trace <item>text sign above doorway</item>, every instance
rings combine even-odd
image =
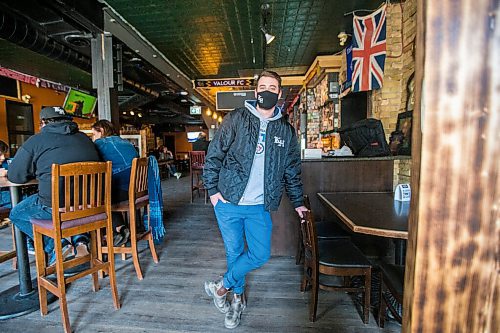
[[[204,79],[194,80],[194,88],[203,88],[224,87],[249,87],[254,86],[255,82],[254,78],[232,78],[228,79]]]

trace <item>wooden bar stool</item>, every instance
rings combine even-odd
[[[100,246],[99,235],[101,229],[105,229],[108,240],[113,238],[111,214],[111,179],[112,171],[111,162],[82,162],[62,165],[52,164],[52,220],[31,220],[33,226],[40,308],[42,316],[47,315],[47,290],[57,296],[59,300],[64,330],[67,333],[71,332],[66,297],[66,285],[87,275],[92,275],[93,291],[99,291],[98,271],[104,270],[109,276],[112,295],[115,309],[120,308],[116,284],[113,250],[112,246],[108,246],[109,256],[105,263],[97,257],[97,250]],[[90,251],[88,255],[63,262],[62,239],[83,233],[91,233]],[[47,267],[46,263],[42,235],[50,237],[54,240],[56,259],[55,264]],[[64,270],[86,263],[90,262],[90,268],[80,272],[73,276],[64,278]],[[53,282],[48,276],[56,272],[57,282]],[[60,188],[62,192],[64,201],[60,203]]]
[[[361,292],[364,294],[363,317],[363,322],[368,324],[369,314],[371,283],[371,272],[372,268],[370,263],[359,249],[349,239],[340,239],[326,240],[318,242],[314,220],[311,210],[303,213],[304,215],[301,224],[302,235],[304,243],[304,273],[301,285],[301,291],[303,292],[310,287],[312,288],[309,304],[309,320],[314,322],[316,318],[318,299],[318,293],[319,289],[330,291],[341,290],[347,292]],[[365,281],[364,286],[359,287],[341,286],[330,284],[327,279],[323,280],[320,276],[339,276],[344,277],[359,276],[364,276]]]
[[[7,222],[11,224],[12,242],[12,250],[8,251],[0,251],[0,263],[7,261],[12,259],[14,261],[12,263],[13,269],[17,269],[16,252],[15,248],[14,227],[11,222]],[[10,208],[2,207],[0,207],[0,222],[4,221],[3,220],[8,218],[10,213]]]
[[[205,151],[192,151],[189,153],[190,159],[190,166],[191,188],[191,203],[193,203],[194,196],[192,192],[197,191],[199,197],[200,190],[204,191],[205,205],[207,202],[207,192],[204,186],[203,181],[201,177],[203,173],[203,170],[205,162]]]
[[[148,240],[149,246],[155,264],[159,262],[155,248],[149,220],[149,206],[148,183],[148,160],[145,158],[134,158],[132,164],[129,188],[129,200],[112,205],[111,211],[127,214],[129,218],[130,238],[130,246],[124,245],[120,247],[114,247],[114,253],[122,253],[122,259],[125,259],[126,254],[131,254],[138,279],[142,280],[143,276],[139,261],[137,243],[142,240]],[[137,211],[143,208],[147,209],[148,217],[147,229],[143,232],[138,232],[137,227],[137,221],[142,222],[140,215],[138,216]],[[99,258],[102,258],[102,254],[108,253],[108,249],[102,246],[102,251],[99,252]],[[107,237],[107,242],[112,244],[113,238],[111,235],[111,238]]]

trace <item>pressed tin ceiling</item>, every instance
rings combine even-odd
[[[341,50],[337,36],[340,31],[351,31],[352,16],[344,17],[344,13],[359,9],[375,9],[384,1],[378,0],[273,0],[266,1],[246,0],[151,0],[146,1],[128,0],[108,0],[105,1],[160,50],[173,63],[192,79],[204,78],[241,77],[240,73],[255,73],[264,68],[272,68],[286,75],[304,74],[317,55],[332,54]],[[261,5],[268,2],[270,6],[266,29],[277,38],[268,46],[263,60],[263,35],[260,29],[262,22]]]

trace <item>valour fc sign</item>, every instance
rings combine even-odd
[[[194,80],[194,88],[203,88],[224,87],[249,87],[254,86],[255,82],[254,78],[236,78],[232,79],[206,79]]]

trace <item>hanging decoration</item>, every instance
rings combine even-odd
[[[2,76],[17,80],[25,83],[34,85],[38,87],[54,89],[55,90],[66,92],[70,91],[70,87],[59,83],[43,79],[27,74],[16,71],[2,67],[0,67],[0,76]]]
[[[352,92],[367,91],[381,88],[383,83],[383,78],[386,53],[386,5],[384,5],[370,15],[361,17],[355,15],[353,19],[352,59]]]

